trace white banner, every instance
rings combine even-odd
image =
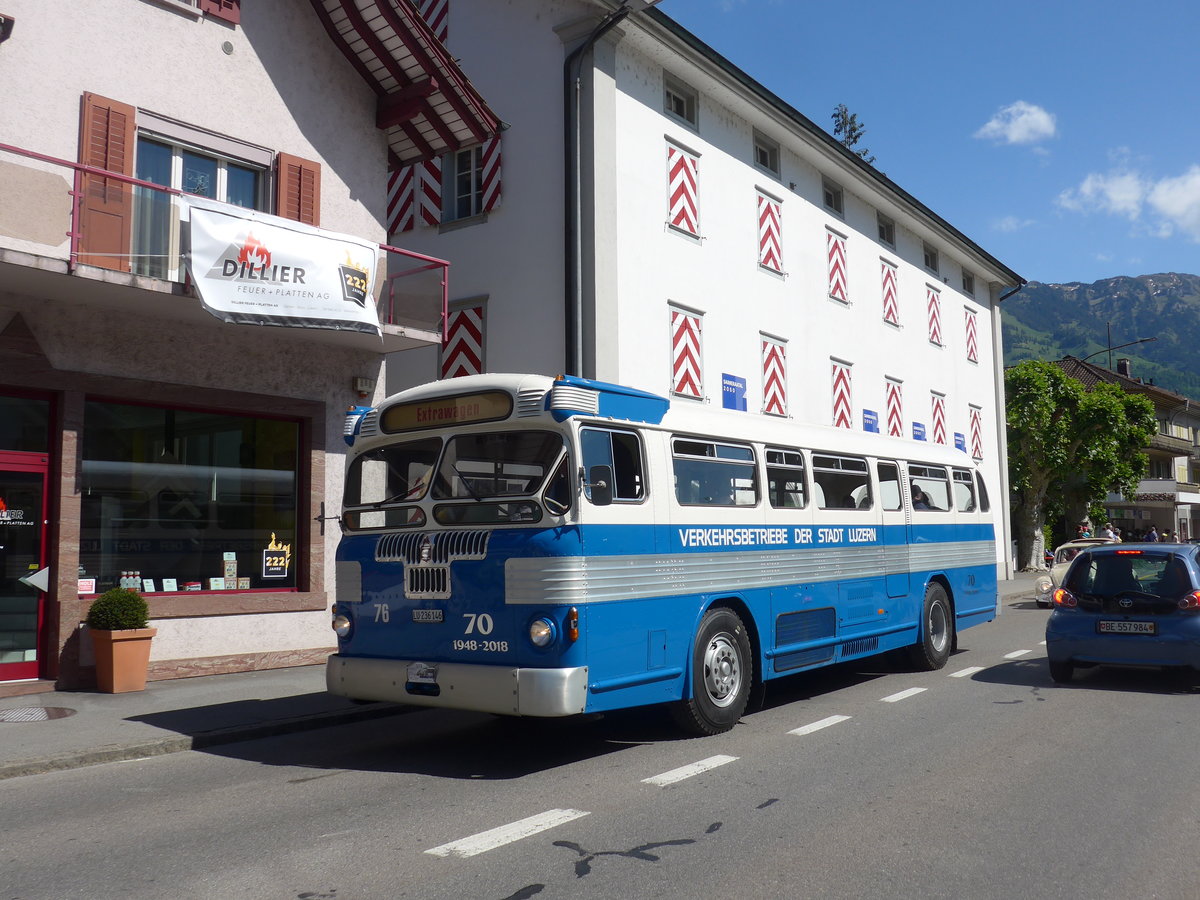
[[[189,221],[190,251],[186,255],[189,273],[205,309],[225,322],[358,331],[381,335],[374,294],[378,246],[357,237],[323,231],[289,219],[228,206],[209,205],[192,197],[182,197],[182,218]]]

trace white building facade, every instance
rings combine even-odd
[[[444,0],[423,5],[451,51],[506,125],[498,140],[392,173],[389,198],[391,240],[454,263],[448,342],[439,350],[417,350],[389,364],[389,392],[441,377],[484,371],[567,372],[650,390],[682,401],[951,445],[978,461],[1000,507],[1007,492],[999,302],[1024,280],[782,100],[669,19],[669,7],[636,9],[611,2]],[[1007,571],[1008,517],[999,514],[998,563]]]

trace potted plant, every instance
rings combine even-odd
[[[149,615],[148,604],[138,591],[128,588],[113,587],[93,600],[85,621],[91,633],[95,652],[97,683],[100,691],[111,693],[138,691],[145,689],[151,641],[157,629],[147,627]]]

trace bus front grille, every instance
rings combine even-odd
[[[381,536],[376,546],[375,562],[401,562],[409,565],[422,563],[447,564],[456,560],[481,560],[486,558],[490,532],[478,530],[448,532],[386,534]]]
[[[417,565],[407,565],[405,569],[405,593],[407,598],[414,599],[430,598],[435,599],[444,599],[450,597],[450,574],[448,565],[435,565],[431,566]]]

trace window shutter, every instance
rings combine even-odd
[[[848,303],[846,254],[846,238],[832,231],[827,231],[827,259],[828,281],[828,296],[843,303]]]
[[[415,0],[415,5],[425,20],[430,29],[440,41],[445,42],[448,36],[448,28],[449,0]]]
[[[965,330],[967,357],[968,361],[977,363],[979,359],[978,352],[978,342],[976,314],[968,308],[965,312]]]
[[[320,223],[320,164],[281,152],[277,157],[276,188],[276,213],[281,216],[319,227]]]
[[[885,378],[887,432],[888,436],[903,437],[903,406],[902,383],[891,378]]]
[[[971,404],[969,408],[969,418],[971,453],[972,458],[980,461],[983,457],[982,418],[982,408]]]
[[[938,290],[927,286],[927,303],[928,337],[930,343],[940,346],[942,345],[940,305],[940,294]]]
[[[788,416],[786,353],[786,345],[781,341],[763,336],[761,338],[764,413],[779,416]]]
[[[781,219],[781,203],[768,195],[757,192],[759,250],[758,255],[758,264],[765,269],[782,274]]]
[[[893,325],[899,326],[899,315],[897,293],[897,267],[885,261],[881,261],[881,267],[883,310],[883,320]]]
[[[240,10],[241,0],[198,0],[198,8],[207,15],[227,21],[233,24],[240,24]]]
[[[498,207],[501,194],[501,136],[497,134],[485,142],[482,147],[482,195],[481,212],[490,212]]]
[[[944,395],[935,392],[931,393],[931,411],[933,423],[933,442],[943,445],[947,443],[946,412],[946,399]]]
[[[670,226],[693,236],[699,236],[698,211],[698,157],[668,142],[667,149],[668,185],[668,222]]]
[[[126,272],[131,271],[132,186],[124,182],[85,173],[81,175],[82,196],[79,221],[75,223],[79,236],[79,263]],[[82,98],[79,156],[81,164],[129,176],[133,176],[136,136],[136,112],[135,107],[85,92]]]
[[[852,374],[850,365],[833,359],[831,363],[832,370],[833,426],[848,429],[852,428]]]
[[[402,167],[389,173],[388,184],[388,233],[396,234],[410,230],[418,225],[433,226],[440,224],[441,217],[442,165],[440,157]]]
[[[451,311],[448,318],[446,339],[443,345],[440,375],[441,379],[480,374],[484,371],[484,341],[485,311],[483,306],[472,306]]]
[[[670,318],[672,353],[672,394],[700,399],[703,395],[702,359],[702,315],[686,312],[671,308]]]

